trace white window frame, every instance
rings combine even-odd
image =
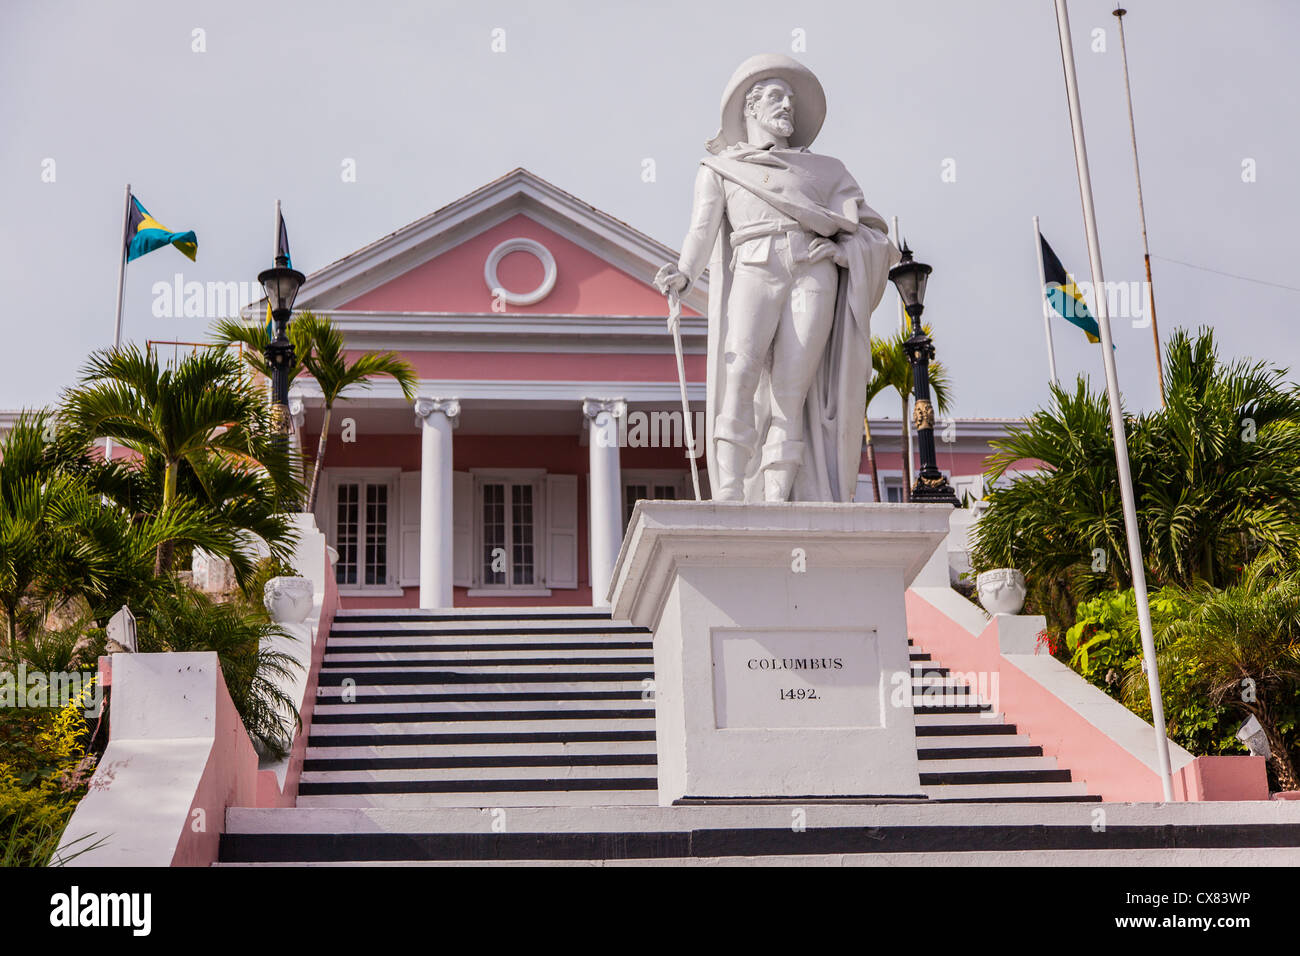
[[[653,485],[672,485],[676,492],[676,500],[693,500],[693,491],[687,492],[690,485],[690,479],[688,471],[673,469],[631,469],[621,471],[620,496],[620,508],[625,531],[631,518],[631,511],[627,503],[627,491],[629,486],[638,484]]]
[[[472,541],[471,550],[471,587],[466,594],[471,597],[487,596],[550,597],[552,590],[543,584],[546,580],[546,556],[548,531],[546,505],[546,470],[538,468],[470,468],[473,481]],[[482,572],[483,526],[483,484],[502,482],[513,484],[531,484],[533,491],[533,528],[534,584],[514,585],[508,570],[505,584],[484,584]],[[507,554],[511,551],[510,532],[510,502],[507,494]]]
[[[363,583],[338,585],[339,595],[402,596],[404,590],[398,584],[397,565],[400,560],[400,468],[332,468],[326,473],[327,489],[327,531],[329,543],[333,546],[338,541],[337,522],[337,497],[339,485],[354,483],[386,485],[388,494],[387,547],[386,583],[369,585]],[[359,543],[359,578],[364,577],[364,532]],[[364,496],[359,506],[364,509]]]

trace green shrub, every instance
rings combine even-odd
[[[0,866],[46,866],[60,849],[56,863],[90,848],[83,840],[77,848],[59,846],[67,822],[84,793],[94,768],[94,758],[85,754],[88,730],[83,711],[93,685],[62,709],[0,708]]]

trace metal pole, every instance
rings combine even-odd
[[[1035,255],[1038,269],[1040,298],[1043,314],[1049,369],[1049,380],[1054,386],[1059,383],[1057,372],[1051,323],[1051,311],[1046,292],[1046,281],[1043,260],[1041,235],[1039,225],[1039,216],[1033,217]]]
[[[1153,289],[1149,250],[1136,137],[1133,107],[1123,25],[1123,17],[1127,11],[1119,6],[1112,14],[1117,17],[1122,59],[1137,190],[1138,207],[1142,238],[1148,297],[1148,305],[1154,344],[1155,361],[1161,404],[1165,406],[1165,392],[1161,351]]]
[[[130,219],[131,187],[128,182],[125,187],[123,221],[120,239],[120,263],[116,297],[116,310],[113,345],[115,351],[120,345],[123,321],[124,285],[127,257],[127,230]],[[112,438],[106,438],[104,460],[111,461],[113,450]]]
[[[693,489],[696,501],[701,501],[702,497],[700,488],[692,416],[688,396],[680,328],[681,307],[678,294],[670,290],[668,294],[669,311],[668,324],[673,338],[684,419],[684,434],[687,445],[687,456],[690,462]]]
[[[1069,106],[1077,170],[1087,238],[1095,304],[1107,381],[1107,390],[1127,541],[1144,657],[1144,665],[1150,692],[1158,767],[1165,801],[1174,800],[1165,722],[1136,511],[1107,305],[1093,197],[1088,164],[1066,0],[1055,0],[1060,46]]]

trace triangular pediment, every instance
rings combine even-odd
[[[678,252],[521,168],[503,177],[308,276],[295,307],[323,312],[430,313],[486,314],[503,310],[485,275],[485,268],[497,250],[495,273],[502,289],[521,295],[537,291],[545,277],[545,258],[555,261],[555,280],[549,292],[534,303],[505,305],[506,312],[557,315],[663,315],[664,300],[650,283],[662,263],[676,260]],[[692,311],[707,311],[707,286],[703,280],[683,303]],[[503,254],[500,250],[521,245],[527,248]],[[504,246],[513,239],[530,241]]]

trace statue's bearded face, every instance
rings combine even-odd
[[[770,134],[786,138],[790,137],[794,131],[794,93],[785,81],[773,78],[757,82],[750,90],[746,98],[745,112],[755,120],[762,129]]]

